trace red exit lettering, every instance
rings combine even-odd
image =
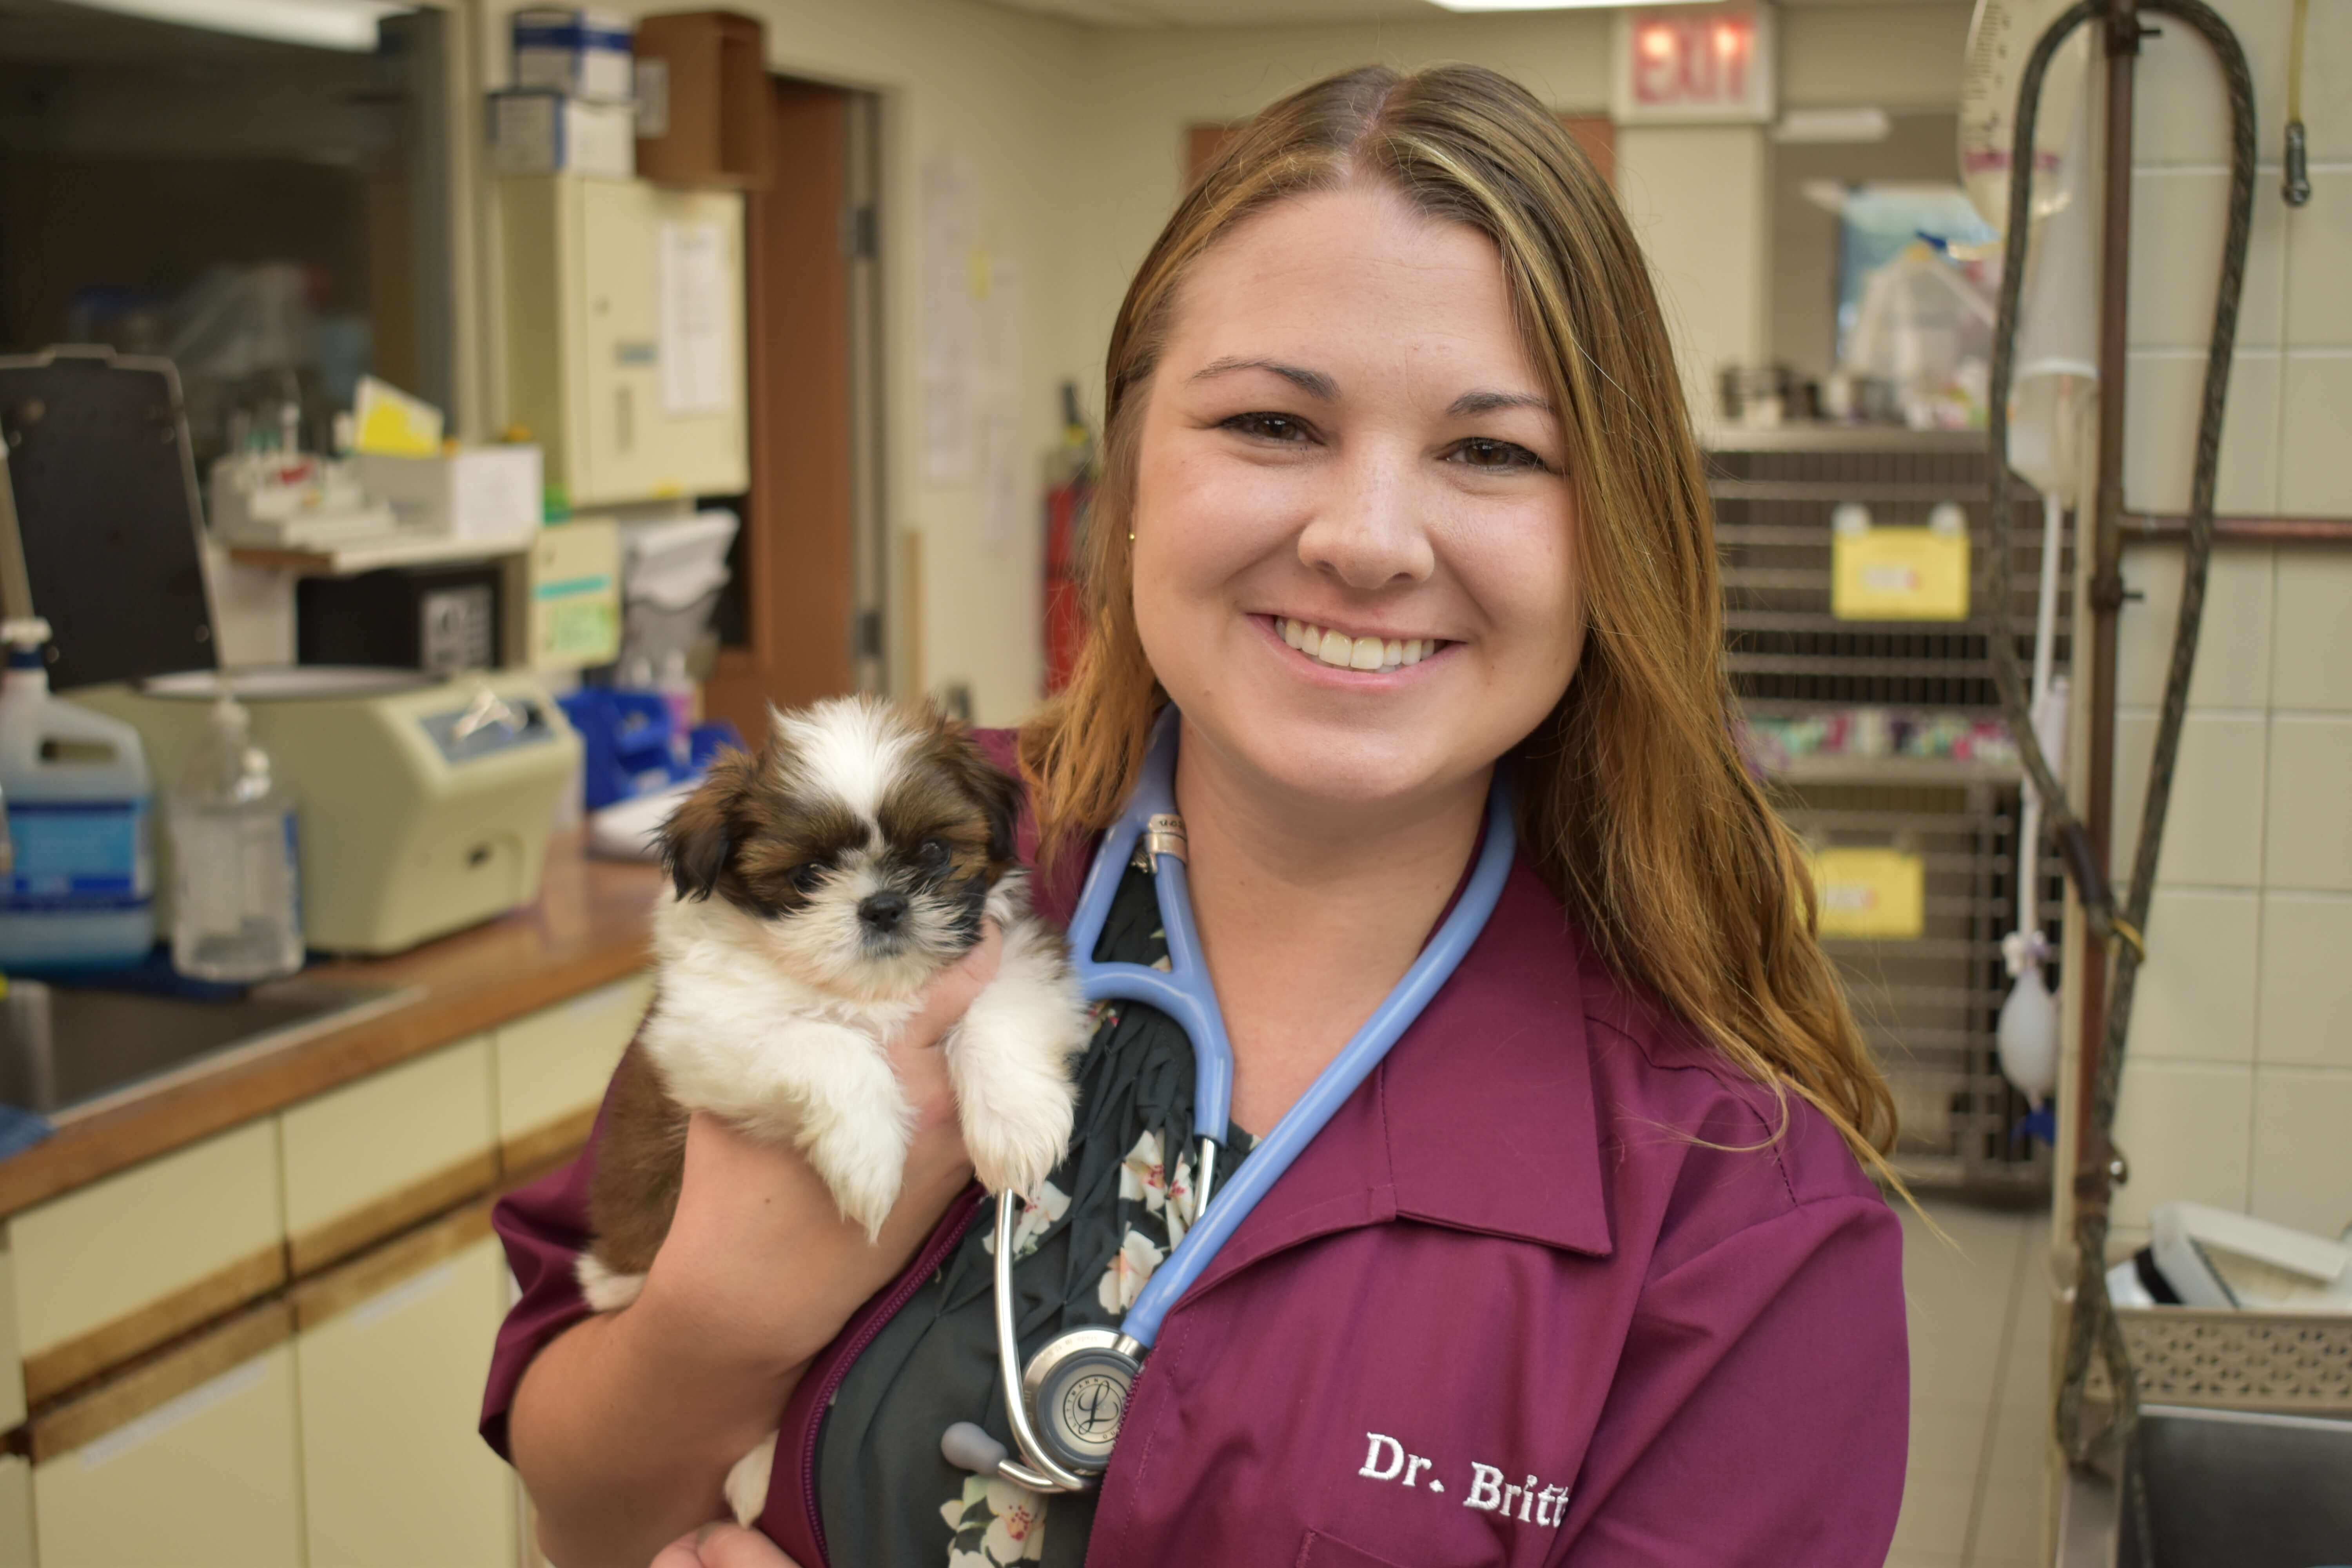
[[[1632,89],[1636,103],[1644,107],[1728,107],[1745,103],[1750,96],[1750,75],[1755,55],[1755,24],[1751,15],[1694,17],[1645,17],[1635,25],[1632,44]]]

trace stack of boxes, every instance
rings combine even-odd
[[[636,100],[632,24],[613,13],[570,8],[526,8],[511,17],[512,87],[488,95],[493,168],[501,174],[572,174],[615,179],[630,179],[635,175]]]

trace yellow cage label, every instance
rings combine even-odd
[[[1813,858],[1819,910],[1819,930],[1822,936],[1893,940],[1916,939],[1923,933],[1925,915],[1925,864],[1920,856],[1882,847],[1834,847],[1820,850]]]
[[[1832,615],[1846,620],[1963,620],[1969,608],[1969,538],[1965,531],[1946,531],[1929,528],[1874,528],[1834,535],[1832,548]]]

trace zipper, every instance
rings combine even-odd
[[[812,1420],[820,1424],[857,1358],[931,1275],[968,1230],[980,1206],[981,1190],[975,1185],[967,1189],[883,1301],[835,1356],[812,1409]],[[829,1562],[819,1509],[816,1473],[819,1442],[812,1430],[803,1472],[803,1500],[811,1537],[818,1549],[821,1563]]]

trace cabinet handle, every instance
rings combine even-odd
[[[632,390],[625,385],[615,390],[616,446],[624,451],[634,446],[634,416]]]

